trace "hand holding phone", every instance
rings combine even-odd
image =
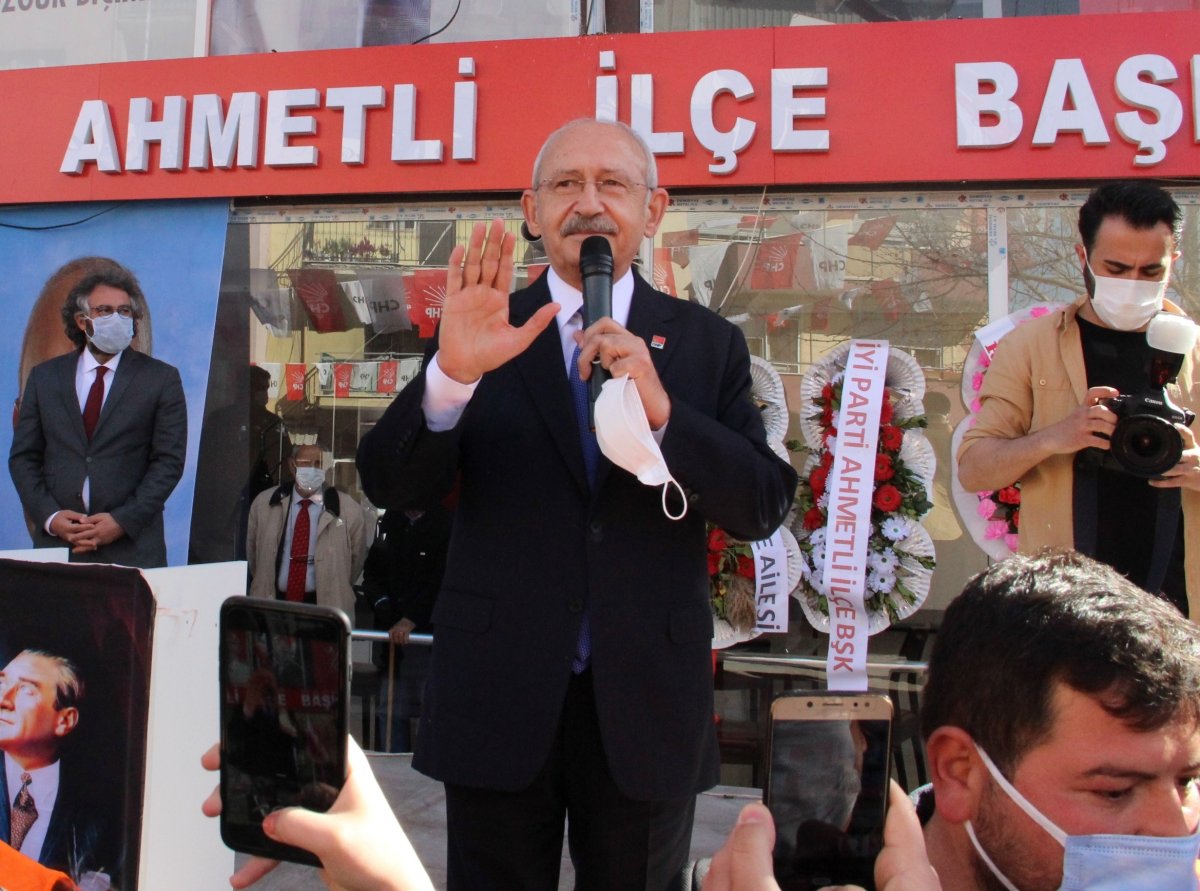
[[[775,874],[783,891],[812,891],[827,885],[856,884],[872,890],[874,861],[882,847],[888,787],[892,709],[890,700],[884,695],[832,693],[783,694],[772,703],[769,765],[765,797],[776,825]]]
[[[349,622],[341,610],[238,596],[224,602],[220,614],[221,835],[228,847],[246,853],[320,866],[320,860],[310,852],[272,841],[262,831],[263,818],[279,808],[296,805],[323,812],[333,804],[346,778],[349,687]]]

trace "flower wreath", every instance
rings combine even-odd
[[[1019,537],[1021,494],[1019,481],[997,490],[969,492],[962,487],[958,477],[957,459],[952,464],[952,498],[964,528],[980,548],[995,561],[1003,560],[1017,551]],[[961,394],[969,414],[957,425],[952,437],[951,454],[956,456],[965,432],[975,425],[980,407],[979,393],[991,361],[979,340],[975,338],[964,363]],[[1054,311],[1059,305],[1038,304],[1012,313],[1006,319],[1014,327]]]
[[[708,524],[707,553],[710,599],[714,620],[713,647],[722,648],[757,637],[756,572],[752,544],[733,538],[717,526]],[[762,413],[768,445],[781,458],[788,460],[788,451],[783,441],[789,420],[785,389],[780,375],[768,361],[756,356],[751,356],[751,397]],[[794,587],[800,577],[800,551],[793,535],[786,527],[779,529],[787,557],[787,570],[789,585]]]
[[[866,602],[869,629],[872,634],[915,612],[926,599],[935,562],[933,541],[919,522],[933,507],[930,494],[935,462],[932,447],[920,431],[926,424],[921,403],[925,383],[920,367],[907,353],[890,349],[881,415],[867,553]],[[828,603],[822,577],[828,503],[827,480],[837,452],[836,421],[840,407],[845,363],[849,350],[848,342],[811,367],[800,388],[815,411],[802,422],[808,456],[799,482],[791,525],[804,559],[801,582],[795,593],[807,618],[819,631],[829,629]]]

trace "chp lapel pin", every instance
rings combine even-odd
[[[652,335],[650,344],[651,348],[660,350],[664,349],[666,342],[665,336],[661,335]]]

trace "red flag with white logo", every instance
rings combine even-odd
[[[445,270],[429,269],[419,269],[412,274],[411,286],[408,290],[409,306],[409,313],[412,323],[418,327],[420,338],[430,338],[434,335],[442,310],[445,299],[446,274]]]
[[[793,287],[796,259],[799,251],[804,243],[804,234],[797,234],[766,240],[758,246],[754,259],[751,275],[750,287],[755,290],[787,289]]]
[[[349,363],[337,363],[334,367],[334,382],[335,396],[338,398],[348,398],[350,394],[353,366]]]
[[[397,386],[398,364],[397,360],[384,360],[379,362],[379,368],[376,386],[377,392],[384,393],[396,392]]]
[[[286,399],[290,401],[298,401],[304,399],[306,368],[304,363],[288,363],[285,367]]]
[[[321,333],[344,331],[348,329],[342,306],[346,299],[333,271],[328,269],[302,268],[287,271],[292,285],[311,322],[312,328]]]
[[[654,248],[653,284],[656,289],[673,296],[677,296],[676,287],[670,248]]]

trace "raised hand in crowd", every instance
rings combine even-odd
[[[351,737],[348,741],[348,773],[345,785],[328,813],[319,813],[296,807],[282,809],[267,816],[263,823],[264,832],[272,840],[309,850],[319,857],[324,866],[319,875],[332,891],[432,891],[433,885],[376,780],[369,763],[357,743]],[[231,887],[240,889],[251,886],[277,866],[278,861],[252,856],[230,879]],[[218,787],[204,803],[202,812],[211,817],[219,815],[222,805]],[[203,767],[218,771],[220,764],[219,747],[215,744],[202,758]]]

